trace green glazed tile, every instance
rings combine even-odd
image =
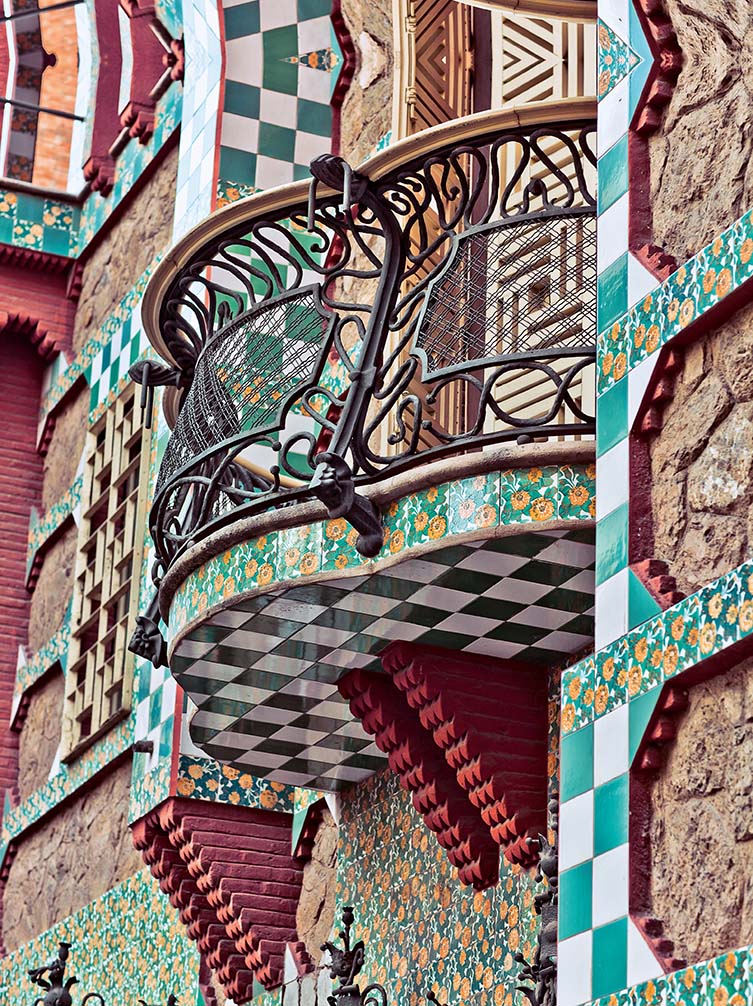
[[[294,158],[296,134],[295,130],[262,121],[259,125],[259,154],[287,162],[292,162]]]
[[[625,773],[596,788],[594,792],[594,855],[599,855],[625,843],[628,839],[629,797],[629,774]]]
[[[260,112],[260,88],[236,81],[225,80],[224,111],[252,119],[258,119]],[[229,8],[233,10],[238,8]]]
[[[631,569],[628,574],[628,581],[629,629],[637,626],[661,613],[662,609],[658,603]]]
[[[598,167],[599,189],[598,194],[599,212],[602,213],[612,205],[628,191],[628,153],[627,146],[628,136],[626,134],[599,159]]]
[[[628,707],[629,725],[629,761],[632,762],[643,738],[646,728],[656,706],[661,690],[658,686],[630,700]]]
[[[225,37],[229,40],[258,34],[260,30],[260,13],[258,0],[234,6],[224,8]]]
[[[597,928],[593,932],[592,995],[596,997],[619,991],[627,985],[627,918],[623,918],[602,927]]]
[[[561,769],[560,800],[563,802],[579,795],[591,789],[593,785],[593,725],[590,724],[576,732],[565,735],[562,739],[561,746]]]
[[[626,313],[628,306],[627,300],[628,292],[628,256],[626,252],[603,271],[598,280],[598,321],[597,326],[598,332],[602,331]]]
[[[622,505],[598,522],[596,537],[596,585],[604,582],[627,565],[628,543],[628,523],[629,515],[627,502]]]
[[[559,939],[566,939],[591,928],[592,920],[593,879],[592,874],[592,862],[590,860],[560,874],[559,883],[559,904],[558,933]]]
[[[597,456],[601,456],[628,436],[628,383],[625,379],[618,382],[597,398]]]
[[[332,130],[332,113],[329,105],[299,97],[297,105],[297,126],[299,130],[329,138]]]

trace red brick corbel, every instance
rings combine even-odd
[[[215,803],[177,799],[170,799],[132,826],[134,844],[175,907],[190,939],[196,942],[205,965],[214,971],[227,996],[240,1005],[254,996],[254,981],[269,991],[282,983],[285,947],[298,944],[295,918],[302,882],[304,861],[291,856],[292,815]],[[303,954],[293,958],[309,969]]]
[[[460,882],[482,889],[497,883],[499,847],[509,862],[526,867],[534,864],[537,854],[536,837],[546,829],[547,760],[547,702],[545,674],[537,667],[400,643],[388,647],[380,657],[389,676],[353,670],[337,685],[355,715],[375,740],[406,789],[412,793],[414,805],[458,871]]]
[[[141,144],[146,144],[154,132],[154,118],[156,103],[155,87],[165,71],[164,58],[167,53],[151,26],[155,16],[153,3],[140,5],[129,0],[120,0],[120,5],[129,16],[133,63],[129,101],[120,117],[120,125],[126,129],[131,138],[137,138]]]

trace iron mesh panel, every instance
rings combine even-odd
[[[460,237],[454,258],[444,272],[434,281],[413,347],[425,354],[427,366],[425,376],[472,362],[555,348],[564,351],[593,344],[596,324],[596,222],[594,216],[545,218],[476,232]]]
[[[281,299],[230,325],[208,344],[197,363],[193,382],[185,398],[162,460],[157,490],[167,483],[175,472],[204,452],[241,433],[275,428],[283,401],[300,383],[313,377],[322,347],[322,340],[327,323],[312,290],[296,297]]]

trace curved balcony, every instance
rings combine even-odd
[[[494,445],[585,438],[594,433],[591,385],[595,353],[596,299],[594,107],[591,101],[571,100],[471,116],[405,140],[353,170],[340,158],[325,156],[312,163],[312,179],[275,189],[224,208],[184,238],[158,268],[145,297],[143,317],[148,336],[167,364],[138,364],[134,376],[146,386],[167,385],[164,410],[173,429],[160,467],[150,525],[157,552],[156,582],[185,550],[236,521],[282,508],[293,525],[295,508],[318,498],[332,518],[344,517],[358,530],[357,550],[366,557],[378,554],[384,538],[376,506],[359,490],[428,463],[485,452]]]

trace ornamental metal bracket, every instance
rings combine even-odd
[[[159,613],[158,592],[155,593],[146,612],[136,618],[136,626],[129,642],[128,647],[129,651],[151,662],[155,668],[168,665],[167,654],[167,644],[159,628]]]
[[[141,395],[140,404],[145,427],[150,429],[153,409],[154,388],[160,386],[186,386],[191,383],[192,371],[177,369],[148,359],[139,361],[130,367],[128,373],[131,380],[141,385]]]
[[[379,512],[371,501],[355,492],[355,487],[351,470],[346,461],[334,453],[322,453],[315,458],[317,466],[309,488],[327,507],[329,517],[333,519],[342,517],[356,529],[359,533],[355,546],[359,554],[368,558],[373,558],[379,553],[385,539]]]
[[[27,972],[32,983],[45,990],[45,995],[34,1000],[33,1006],[73,1006],[73,999],[69,990],[80,981],[74,975],[65,979],[65,972],[71,944],[60,941],[58,951],[58,955],[43,965]],[[78,1006],[83,1006],[87,1003],[95,1003],[99,1006],[106,1006],[105,1001],[100,993],[93,991],[84,995]],[[180,1006],[177,997],[170,993],[165,1006]],[[141,1006],[150,1006],[142,998],[136,1001]]]
[[[540,882],[547,881],[545,890],[534,897],[534,910],[542,917],[535,954],[532,962],[528,962],[520,951],[513,957],[521,965],[520,978],[529,984],[516,986],[528,999],[531,1006],[556,1006],[558,885],[558,815],[559,795],[554,793],[548,805],[551,823],[552,843],[545,835],[539,835],[540,858],[536,878]]]

